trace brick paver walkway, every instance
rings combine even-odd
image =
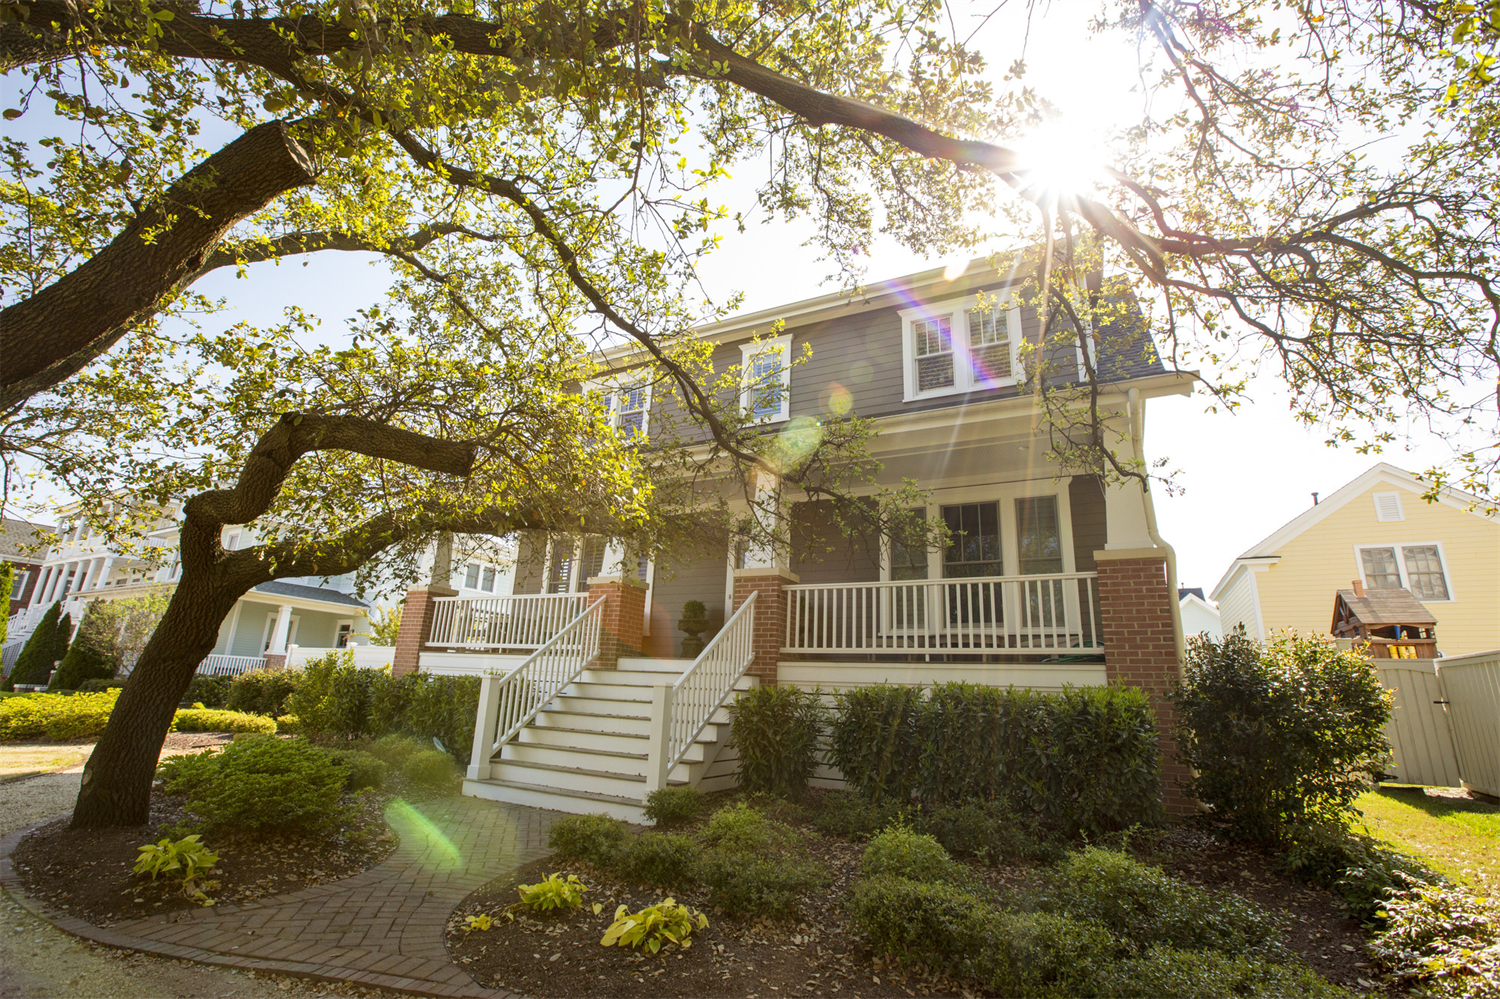
[[[506,995],[481,988],[449,957],[444,940],[445,923],[455,905],[487,881],[546,854],[546,830],[557,813],[458,796],[415,805],[393,804],[386,813],[401,840],[391,857],[370,870],[336,882],[242,904],[231,904],[118,923],[105,928],[46,911],[23,894],[8,861],[17,836],[8,837],[0,864],[0,881],[21,901],[65,931],[105,944],[244,969],[273,970],[325,979],[351,981],[425,995],[489,997]]]

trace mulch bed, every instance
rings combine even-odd
[[[72,830],[66,817],[47,824],[22,839],[13,856],[14,866],[29,894],[52,907],[100,926],[164,912],[198,907],[198,903],[182,894],[180,884],[163,877],[154,882],[132,871],[140,846],[160,839],[168,829],[175,838],[185,834],[172,827],[193,821],[179,797],[153,792],[149,823],[135,827]],[[347,877],[381,862],[395,847],[395,837],[386,829],[382,815],[384,798],[368,794],[360,799],[362,806],[357,829],[364,834],[354,845],[252,832],[205,834],[201,840],[221,857],[209,876],[220,885],[207,893],[215,902],[240,902],[291,891]]]
[[[800,854],[824,864],[833,875],[830,887],[802,900],[798,921],[736,920],[710,910],[699,888],[675,892],[632,885],[583,863],[545,858],[480,888],[456,909],[448,924],[449,952],[481,986],[512,990],[538,998],[743,996],[751,999],[787,996],[890,997],[915,996],[973,996],[973,989],[947,978],[888,965],[848,926],[842,903],[857,872],[864,844],[821,835],[804,825],[810,839]],[[1288,943],[1315,972],[1357,991],[1403,994],[1371,971],[1363,948],[1367,935],[1328,892],[1290,879],[1276,870],[1266,856],[1191,825],[1172,830],[1153,845],[1151,859],[1187,882],[1234,892],[1286,917]],[[636,911],[669,895],[708,914],[711,923],[685,952],[669,947],[655,957],[598,944],[620,903]],[[465,930],[468,915],[498,915],[517,900],[516,885],[540,881],[553,871],[578,875],[591,889],[581,910],[496,920],[488,931]],[[1040,868],[1023,863],[991,868],[971,863],[970,892],[1021,902],[1044,882]],[[596,901],[604,906],[597,916],[590,907]]]

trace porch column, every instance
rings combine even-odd
[[[401,676],[414,672],[419,668],[421,652],[430,638],[436,598],[457,596],[459,592],[444,584],[434,582],[426,585],[414,586],[408,590],[403,604],[401,621],[395,645],[392,666],[392,676]]]
[[[602,616],[599,655],[591,669],[617,669],[619,657],[640,655],[643,643],[644,616],[646,585],[632,574],[595,576],[587,580],[589,603],[602,599],[606,600]]]
[[[1097,567],[1107,681],[1141,689],[1149,698],[1161,737],[1161,798],[1169,816],[1195,815],[1198,805],[1181,790],[1191,773],[1177,760],[1176,711],[1166,696],[1180,674],[1173,609],[1176,594],[1167,577],[1164,548],[1108,549],[1095,552]]]
[[[783,587],[797,583],[800,577],[783,567],[757,567],[733,570],[733,599],[729,614],[740,608],[752,592],[758,593],[754,607],[753,658],[748,672],[758,678],[761,684],[771,686],[776,685],[778,664],[785,638],[787,617],[787,595]]]
[[[759,543],[751,545],[746,551],[744,565],[746,569],[789,569],[789,557],[790,543],[780,493],[781,484],[779,476],[761,469],[751,471],[752,495],[751,513],[766,538]]]
[[[284,604],[278,607],[277,617],[273,627],[269,644],[264,654],[266,666],[270,668],[279,668],[285,665],[286,659],[286,643],[290,626],[291,606]]]

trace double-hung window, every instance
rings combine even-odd
[[[904,389],[906,401],[1016,384],[1019,366],[1017,353],[1020,341],[1020,310],[1008,295],[975,296],[901,311],[903,330]]]
[[[621,385],[613,389],[611,396],[611,423],[624,436],[630,438],[647,436],[651,390],[649,382],[630,385]]]
[[[741,398],[742,410],[756,422],[771,422],[788,419],[789,415],[790,387],[790,354],[792,338],[790,334],[741,344],[742,357]]]
[[[1453,599],[1451,584],[1447,577],[1441,544],[1433,543],[1363,546],[1357,549],[1358,567],[1365,587],[1372,590],[1406,588],[1421,601],[1445,601]]]

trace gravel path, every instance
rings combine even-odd
[[[56,996],[125,999],[168,997],[228,997],[250,999],[390,996],[394,993],[347,984],[332,985],[285,976],[229,970],[102,947],[64,933],[27,912],[6,893],[0,891],[0,999],[41,999]],[[65,814],[72,808],[81,780],[81,766],[62,773],[48,774],[0,783],[0,836]],[[194,750],[187,740],[175,735],[163,755]]]

